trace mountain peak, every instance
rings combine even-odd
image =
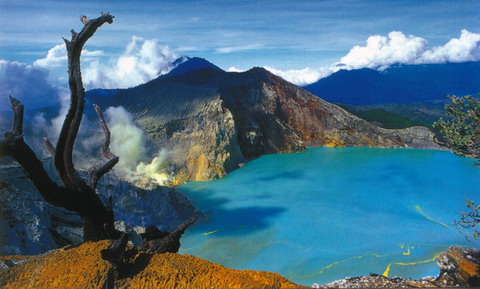
[[[178,59],[174,62],[180,62],[171,72],[163,76],[165,77],[169,77],[182,75],[187,73],[201,69],[209,68],[220,71],[224,71],[222,69],[215,65],[205,59],[197,57],[190,58],[188,57],[183,57]]]

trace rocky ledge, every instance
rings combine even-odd
[[[126,266],[121,274],[114,284],[115,288],[308,288],[301,285],[296,284],[276,273],[248,270],[234,270],[193,256],[168,253],[164,254],[138,252],[131,248],[126,251],[124,262]],[[77,247],[67,247],[34,256],[8,256],[0,257],[0,288],[104,288],[108,275],[113,267],[109,262],[102,260],[100,251],[109,247],[111,241],[87,242]],[[429,287],[478,287],[480,283],[480,250],[467,250],[457,247],[451,247],[447,252],[440,254],[437,264],[440,270],[439,277],[427,277],[420,280],[414,280],[395,277],[389,278],[379,275],[375,275],[347,278],[323,285],[314,284],[312,288],[408,288]]]
[[[125,274],[115,281],[114,288],[258,288],[306,288],[291,282],[280,275],[275,273],[247,270],[234,270],[193,256],[168,253],[164,254],[139,253],[126,260],[129,266]],[[89,242],[75,248],[54,250],[39,256],[16,256],[0,257],[0,288],[102,288],[106,283],[107,275],[111,267],[109,262],[102,260],[100,251],[109,247],[111,241],[102,241],[98,242]]]
[[[447,252],[440,254],[437,263],[441,273],[436,277],[426,277],[419,280],[414,280],[396,277],[390,278],[381,275],[373,274],[369,276],[354,277],[350,277],[327,284],[323,285],[314,284],[312,288],[418,288],[471,287],[476,287],[480,286],[480,250],[470,249],[463,249],[456,246],[451,246]]]

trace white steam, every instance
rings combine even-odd
[[[149,164],[141,162],[136,166],[136,172],[138,176],[146,176],[156,181],[156,183],[162,185],[168,183],[170,179],[169,175],[165,171],[167,170],[168,164],[167,160],[170,154],[165,150],[161,150],[156,157],[153,158]]]
[[[121,158],[116,168],[130,173],[137,165],[140,160],[145,159],[146,155],[145,142],[146,142],[144,134],[142,130],[136,126],[131,115],[122,107],[110,107],[105,111],[108,121],[107,120],[112,136],[110,147],[113,152]]]
[[[104,112],[107,117],[107,122],[111,132],[112,136],[110,147],[113,153],[119,156],[119,162],[114,170],[124,177],[132,181],[145,181],[149,180],[154,181],[160,185],[166,184],[171,179],[166,172],[168,165],[167,161],[168,157],[168,151],[162,150],[149,163],[145,162],[148,152],[146,146],[146,138],[143,131],[134,123],[132,115],[122,107],[110,107]]]
[[[34,118],[34,128],[38,129],[38,131],[42,131],[45,137],[46,136],[52,143],[56,143],[62,127],[65,120],[66,115],[68,111],[70,103],[70,97],[69,93],[65,91],[61,91],[59,94],[60,106],[60,110],[57,116],[49,120],[45,118],[43,113],[37,114]]]

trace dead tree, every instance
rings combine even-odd
[[[105,134],[105,141],[101,152],[108,160],[102,167],[93,167],[89,170],[88,181],[82,179],[73,164],[73,149],[83,115],[85,102],[85,91],[82,81],[80,65],[80,58],[83,46],[89,38],[93,36],[97,29],[105,23],[112,24],[114,16],[102,13],[99,18],[89,20],[85,17],[81,19],[84,26],[79,33],[71,29],[71,40],[64,39],[68,55],[68,70],[70,94],[70,106],[61,130],[58,141],[55,147],[46,139],[47,148],[53,155],[54,163],[61,185],[57,185],[48,175],[41,162],[23,138],[23,105],[16,99],[10,96],[13,113],[13,121],[12,130],[4,135],[4,139],[0,140],[0,156],[11,156],[20,164],[25,173],[48,203],[76,212],[81,216],[84,224],[84,241],[94,241],[108,238],[108,233],[104,229],[104,224],[108,224],[113,228],[114,217],[112,207],[104,205],[95,192],[98,180],[115,166],[119,159],[109,151],[110,133],[99,108],[95,107]]]

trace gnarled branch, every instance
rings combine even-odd
[[[113,211],[105,206],[95,192],[94,186],[90,187],[79,175],[73,165],[72,156],[74,143],[77,136],[83,113],[85,101],[85,90],[82,83],[80,67],[80,55],[84,44],[95,32],[98,27],[105,23],[112,23],[114,17],[106,13],[101,16],[87,22],[79,34],[72,31],[72,41],[66,40],[68,55],[68,68],[70,92],[70,107],[62,127],[56,149],[46,140],[46,144],[49,151],[54,153],[54,164],[63,186],[59,186],[49,177],[42,164],[30,147],[23,140],[23,106],[17,99],[10,97],[14,114],[12,130],[6,133],[4,137],[0,142],[0,156],[11,156],[21,165],[25,173],[48,203],[76,212],[82,217],[84,224],[84,241],[109,238],[102,228],[105,223],[113,225]],[[114,157],[96,172],[97,179],[111,169],[118,160]]]
[[[147,241],[147,244],[144,244],[144,247],[147,251],[154,252],[161,254],[169,252],[170,253],[177,253],[180,247],[180,241],[179,241],[185,230],[197,220],[197,216],[193,216],[193,217],[186,221],[180,225],[166,236],[160,239],[155,239]]]
[[[72,32],[72,37],[71,41],[65,40],[68,56],[68,69],[70,93],[70,106],[61,130],[59,138],[56,147],[54,161],[57,172],[61,180],[65,187],[72,188],[87,186],[74,167],[73,160],[73,149],[80,125],[83,114],[85,102],[85,91],[82,80],[80,66],[80,57],[83,46],[86,42],[95,32],[99,27],[105,23],[112,23],[114,17],[109,14],[105,14],[95,19],[89,20],[84,26],[80,33]]]
[[[14,114],[12,126],[12,131],[11,129],[10,135],[20,137],[22,137],[23,131],[23,126],[24,108],[23,104],[21,104],[19,100],[15,98],[13,98],[10,94],[9,98],[12,105],[12,109]]]
[[[47,137],[45,137],[43,138],[45,146],[45,147],[50,154],[51,156],[55,156],[55,151],[56,151],[54,147],[50,141],[49,141]]]
[[[103,175],[107,173],[117,164],[119,160],[118,156],[115,155],[111,152],[109,147],[110,143],[111,134],[109,129],[106,123],[101,110],[100,107],[94,104],[94,108],[99,118],[99,120],[105,135],[105,140],[101,151],[103,156],[109,160],[103,165],[99,168],[95,167],[95,166],[89,169],[89,176],[88,185],[93,189],[95,189],[97,185],[99,180]]]
[[[13,115],[13,124],[10,132],[5,133],[4,138],[0,142],[0,157],[7,156],[13,157],[21,166],[24,172],[46,200],[54,205],[65,207],[67,201],[65,191],[54,182],[49,177],[42,164],[33,151],[25,142],[22,133],[24,111],[24,107],[19,100],[10,96],[10,100],[12,105]]]

